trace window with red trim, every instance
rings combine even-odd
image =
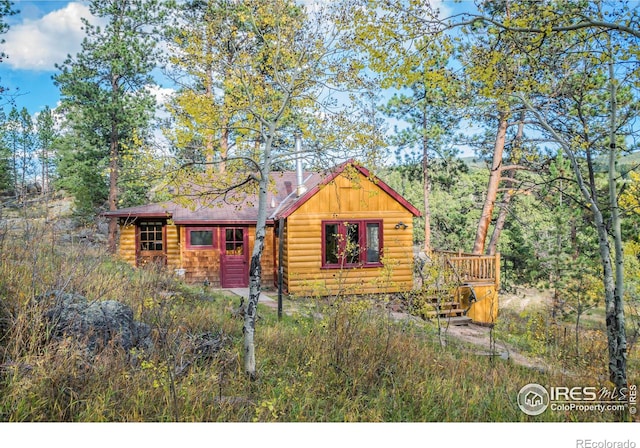
[[[216,233],[214,227],[186,227],[186,244],[188,249],[197,249],[201,250],[205,249],[214,249],[216,240]]]
[[[322,266],[328,268],[382,266],[381,262],[383,246],[382,229],[382,220],[350,220],[348,221],[322,221]]]

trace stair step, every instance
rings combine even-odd
[[[424,315],[427,318],[434,318],[439,315],[441,318],[458,317],[464,315],[464,309],[459,309],[441,310],[438,311],[434,310],[425,312]]]
[[[464,326],[469,325],[472,321],[472,319],[468,317],[464,316],[458,316],[460,317],[455,317],[447,318],[447,322],[451,325],[456,326]]]
[[[429,305],[433,307],[437,307],[441,308],[446,307],[454,308],[460,306],[459,302],[455,301],[442,301],[438,303],[437,301],[432,301],[434,302],[428,302],[424,305]]]

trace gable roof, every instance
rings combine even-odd
[[[351,166],[365,177],[371,180],[380,188],[395,199],[399,203],[416,217],[421,216],[421,212],[408,201],[384,182],[377,177],[372,175],[369,170],[359,165],[352,160],[348,160],[327,173],[310,178],[310,182],[305,182],[308,191],[294,200],[284,204],[274,218],[286,218],[294,212],[319,191],[323,187],[329,184],[344,171],[347,167]]]
[[[256,195],[242,194],[228,198],[224,197],[218,197],[211,199],[198,199],[194,200],[195,207],[187,207],[173,201],[158,203],[120,209],[103,213],[104,216],[126,218],[171,218],[175,224],[183,225],[212,224],[250,224],[256,222],[258,209]],[[368,178],[415,216],[421,216],[420,212],[403,197],[381,180],[374,176],[365,168],[350,160],[328,171],[320,173],[314,172],[307,172],[303,173],[304,186],[308,189],[301,196],[297,196],[296,187],[296,175],[294,171],[275,172],[271,174],[274,187],[268,191],[267,204],[267,215],[270,222],[282,218],[287,218],[324,186],[328,184],[338,176],[349,166],[353,166],[359,173]]]

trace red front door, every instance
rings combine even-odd
[[[244,227],[228,227],[223,228],[221,246],[221,284],[223,288],[244,287],[248,287],[248,228]]]

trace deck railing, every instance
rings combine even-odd
[[[434,255],[442,258],[443,262],[450,268],[454,270],[457,278],[462,282],[482,282],[499,284],[500,276],[500,254],[492,255],[480,255],[449,251],[435,251]]]

